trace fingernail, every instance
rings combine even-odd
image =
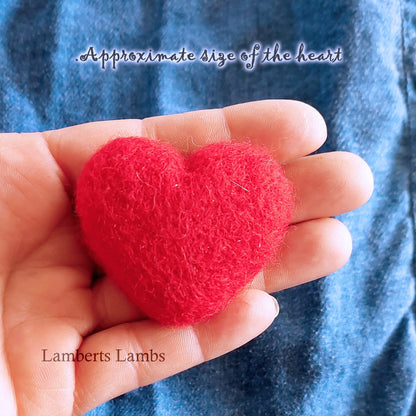
[[[275,306],[275,314],[274,318],[275,318],[279,315],[280,309],[279,303],[278,302],[276,298],[272,296],[271,296],[274,302]]]

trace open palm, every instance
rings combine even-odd
[[[0,391],[2,415],[80,415],[103,402],[133,389],[156,381],[223,354],[245,343],[265,330],[276,316],[275,304],[268,294],[318,278],[337,270],[348,260],[351,250],[351,241],[348,231],[340,222],[329,217],[360,207],[372,193],[372,175],[367,165],[359,157],[343,152],[306,156],[321,146],[326,136],[325,124],[319,114],[309,106],[295,101],[272,100],[242,104],[218,110],[210,110],[138,120],[125,120],[91,123],[43,133],[17,134],[0,134],[0,311],[2,315],[0,361]],[[190,327],[171,329],[147,319],[105,276],[93,281],[93,264],[81,242],[79,229],[73,210],[73,196],[77,179],[84,164],[102,145],[115,138],[129,136],[155,137],[169,142],[185,153],[214,141],[250,139],[254,143],[266,144],[276,159],[283,164],[287,175],[295,183],[296,202],[291,226],[278,259],[257,276],[251,288],[238,295],[226,309],[206,322]],[[163,351],[166,360],[149,363],[135,362],[117,362],[112,355],[109,361],[99,352],[114,354],[117,348],[126,351]],[[54,353],[77,353],[90,359],[53,361]]]

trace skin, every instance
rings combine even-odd
[[[331,217],[357,208],[367,201],[373,190],[373,179],[370,169],[362,159],[350,153],[338,152],[307,156],[321,146],[326,137],[326,126],[318,112],[304,103],[285,100],[267,100],[236,105],[224,108],[136,120],[124,120],[90,123],[42,133],[0,134],[0,332],[0,391],[2,415],[81,415],[105,401],[136,388],[149,384],[226,353],[242,345],[261,333],[273,322],[277,311],[272,297],[267,294],[305,283],[334,272],[345,264],[351,253],[351,237],[345,226]],[[219,140],[248,140],[266,145],[295,185],[296,201],[291,226],[282,249],[270,263],[255,279],[252,286],[237,296],[225,310],[207,322],[184,328],[166,328],[148,319],[104,276],[92,283],[93,264],[79,241],[79,231],[71,204],[78,176],[87,160],[105,143],[119,136],[148,136],[169,142],[185,153]],[[165,352],[166,361],[153,363],[79,362],[42,362],[42,348],[52,352],[114,352],[116,348],[136,352],[152,350]]]

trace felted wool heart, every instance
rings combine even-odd
[[[292,209],[293,186],[285,176],[281,167],[264,149],[247,143],[223,142],[208,145],[185,157],[167,143],[145,138],[130,137],[116,139],[103,147],[86,164],[77,183],[76,208],[85,241],[94,259],[136,305],[148,316],[165,325],[176,326],[192,324],[205,320],[223,309],[235,295],[251,281],[276,252],[286,233]]]

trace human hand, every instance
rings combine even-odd
[[[320,115],[309,106],[295,101],[271,100],[242,104],[225,108],[138,120],[122,120],[91,123],[43,133],[0,134],[0,310],[2,316],[0,362],[0,394],[2,398],[2,415],[80,415],[110,399],[138,387],[152,383],[235,349],[261,333],[270,325],[276,314],[275,301],[267,294],[301,284],[336,271],[349,259],[352,239],[344,225],[330,217],[357,208],[369,198],[373,185],[371,172],[366,164],[357,156],[342,151],[304,157],[319,148],[326,138],[326,127]],[[168,141],[182,151],[191,151],[217,140],[246,139],[266,145],[295,185],[296,199],[292,222],[277,262],[273,261],[255,279],[251,287],[238,295],[226,309],[206,322],[191,327],[167,328],[146,318],[106,276],[93,281],[93,264],[79,240],[79,229],[73,212],[72,201],[77,179],[86,161],[105,143],[115,138],[129,136],[155,137]],[[117,348],[124,358],[128,352],[145,352],[151,350],[164,354],[164,360],[153,362],[116,362]],[[77,351],[85,359],[64,361]]]

